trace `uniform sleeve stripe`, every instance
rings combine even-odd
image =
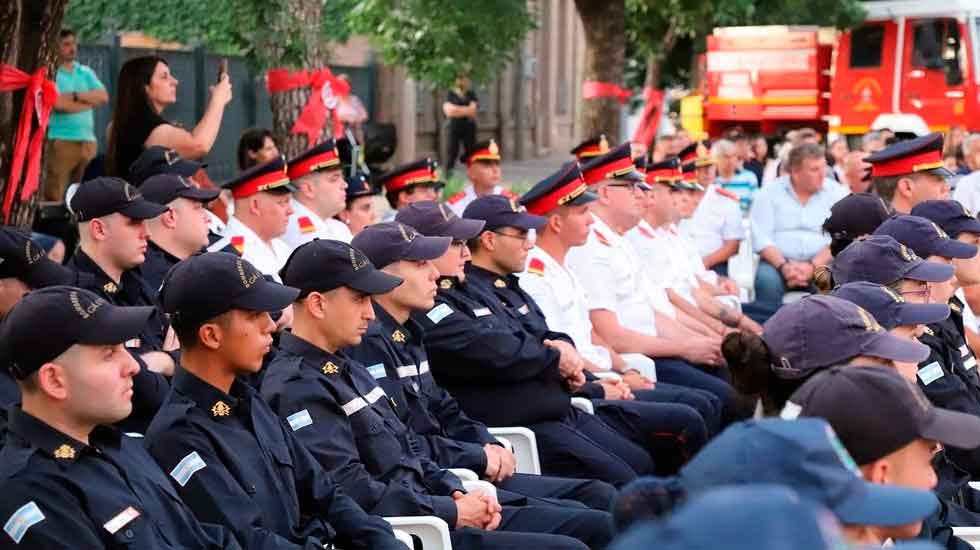
[[[401,366],[396,368],[397,373],[400,378],[404,378],[419,375],[418,371],[414,365],[407,365],[405,366]]]
[[[206,467],[206,464],[195,450],[181,460],[170,473],[170,476],[182,487],[186,485],[194,473]]]
[[[429,364],[427,360],[423,361],[422,361],[418,369],[419,374],[423,374],[429,372]]]
[[[44,520],[45,517],[37,505],[34,501],[31,501],[17,509],[4,525],[4,531],[13,539],[15,543],[19,544],[30,527]]]
[[[292,430],[296,431],[313,423],[311,416],[306,408],[305,409],[288,416],[287,419]]]
[[[342,406],[342,408],[347,416],[351,416],[369,405],[374,403],[383,396],[386,395],[383,389],[379,387],[376,387],[364,397],[357,397]]]

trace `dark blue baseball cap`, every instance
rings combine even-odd
[[[38,289],[50,286],[73,284],[76,279],[75,273],[70,269],[50,259],[39,244],[32,240],[28,234],[16,228],[3,225],[0,229],[0,279],[9,278],[18,279],[33,289]]]
[[[841,199],[831,206],[830,215],[824,222],[823,229],[835,239],[847,239],[852,240],[862,236],[871,234],[891,215],[882,199],[878,196],[870,193],[853,193]]]
[[[939,226],[942,230],[955,239],[960,233],[967,232],[980,235],[980,223],[959,201],[951,200],[930,200],[920,203],[911,209],[911,215],[923,217],[930,220]]]
[[[455,240],[468,240],[478,236],[485,226],[485,221],[459,217],[443,203],[435,201],[420,201],[406,205],[398,211],[395,217],[396,221],[416,229],[420,234],[436,237],[450,237]]]
[[[784,305],[765,323],[762,338],[770,351],[773,374],[782,379],[798,379],[806,377],[816,371],[843,364],[856,357],[864,355],[911,363],[919,363],[929,356],[929,348],[922,344],[891,335],[866,311],[854,303],[832,296],[811,295],[791,304]]]
[[[842,523],[858,525],[897,526],[919,522],[938,508],[938,500],[932,492],[891,485],[875,484],[864,480],[854,460],[826,421],[818,418],[802,418],[797,420],[769,419],[741,422],[732,425],[705,446],[678,474],[690,496],[725,485],[776,484],[791,487],[804,497],[829,508]]]
[[[875,231],[874,235],[888,235],[910,248],[921,257],[938,256],[949,258],[969,259],[975,256],[978,250],[976,246],[950,239],[947,233],[931,220],[919,216],[907,215],[900,215],[887,220]]]
[[[155,145],[145,149],[129,168],[130,178],[129,183],[138,187],[149,177],[160,174],[173,174],[185,177],[191,177],[204,166],[200,163],[182,158],[175,150],[163,146]]]
[[[435,259],[441,257],[448,249],[452,242],[452,237],[432,237],[423,235],[408,225],[396,221],[380,223],[368,226],[352,239],[351,245],[364,253],[371,262],[379,269],[397,261],[406,260],[418,261]]]
[[[865,282],[852,282],[837,287],[832,291],[831,295],[854,303],[868,311],[886,331],[899,326],[936,323],[949,317],[950,309],[946,304],[926,303],[909,303],[900,294],[889,288],[875,283]]]
[[[945,282],[953,277],[954,269],[951,265],[923,260],[908,246],[885,234],[876,234],[853,242],[837,255],[829,268],[836,284],[845,284],[850,282],[863,281],[886,285],[905,279],[929,282]]]
[[[189,326],[196,322],[204,322],[233,309],[268,312],[280,311],[292,303],[299,293],[297,289],[285,286],[268,279],[251,264],[237,255],[225,252],[208,252],[194,255],[174,265],[165,276],[160,292],[160,299],[164,308],[176,326]]]
[[[294,249],[279,273],[283,282],[298,289],[297,298],[304,298],[313,292],[326,292],[344,286],[368,295],[385,294],[402,284],[403,279],[385,273],[376,268],[364,253],[351,245],[341,241],[325,239],[315,239]]]
[[[527,213],[525,208],[519,205],[516,200],[500,195],[485,195],[474,200],[467,206],[463,213],[464,218],[481,220],[485,221],[484,230],[492,230],[502,227],[513,227],[526,230],[539,230],[547,223],[547,218]]]
[[[845,542],[838,522],[827,508],[801,496],[790,487],[771,484],[760,484],[755,486],[718,488],[697,496],[664,521],[641,524],[622,535],[610,546],[610,550],[717,550],[721,548],[728,550],[845,550],[850,547]],[[936,549],[935,544],[913,545],[918,548]]]

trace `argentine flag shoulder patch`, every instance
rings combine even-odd
[[[453,312],[452,308],[448,305],[444,303],[440,303],[431,309],[426,315],[434,324],[438,324],[442,320]]]
[[[369,374],[371,374],[374,379],[378,379],[386,377],[386,372],[383,363],[379,363],[367,367]]]
[[[186,485],[194,473],[206,467],[205,463],[196,450],[184,457],[174,468],[169,474],[182,488]]]
[[[45,517],[38,506],[34,501],[30,501],[17,509],[7,521],[4,526],[4,531],[13,539],[15,543],[19,544],[30,527],[44,520]]]
[[[928,385],[944,376],[943,369],[939,363],[935,361],[918,370],[917,375],[924,385]]]
[[[305,409],[288,416],[287,420],[292,430],[295,431],[307,426],[312,425],[313,421],[307,409]]]

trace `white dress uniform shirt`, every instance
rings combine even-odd
[[[316,238],[338,240],[349,243],[353,237],[348,227],[342,222],[333,218],[325,220],[294,198],[290,200],[293,212],[288,222],[286,232],[281,238],[287,245],[293,249]]]
[[[745,233],[738,196],[712,183],[705,191],[703,196],[691,218],[683,220],[680,224],[680,229],[694,241],[699,256],[703,257],[716,251],[722,247],[724,241],[733,240],[744,241]]]
[[[956,182],[956,186],[952,194],[952,199],[961,203],[970,213],[975,214],[980,210],[980,171],[974,171],[967,175],[963,176]]]
[[[654,313],[654,304],[650,290],[652,284],[645,279],[638,256],[632,246],[625,238],[614,231],[598,217],[594,215],[594,222],[585,245],[571,249],[566,259],[566,264],[586,289],[589,310],[604,309],[616,313],[620,324],[632,330],[653,336],[657,334]]]
[[[624,235],[636,251],[645,272],[652,283],[660,287],[672,289],[690,303],[695,304],[691,290],[698,282],[687,256],[696,256],[692,248],[679,251],[670,238],[668,231],[661,228],[654,228],[645,220],[641,220],[639,224]]]
[[[236,217],[232,216],[227,223],[223,237],[207,249],[212,252],[221,250],[230,244],[243,258],[264,274],[271,276],[277,282],[281,282],[278,273],[288,258],[292,250],[285,242],[278,238],[273,239],[268,243],[262,240],[255,232]]]
[[[611,370],[612,362],[608,349],[592,343],[592,324],[589,317],[587,291],[572,272],[541,248],[536,247],[529,251],[527,267],[520,275],[520,285],[534,300],[542,310],[549,326],[552,330],[566,333],[572,338],[579,353],[586,359],[605,370]],[[625,354],[624,358],[630,367],[655,380],[656,376],[653,360],[639,354]]]
[[[465,209],[471,202],[477,198],[474,187],[471,183],[467,183],[462,190],[454,194],[446,199],[446,203],[457,216],[462,217]],[[493,189],[491,194],[508,196],[510,198],[517,198],[517,196],[507,188],[497,184]]]

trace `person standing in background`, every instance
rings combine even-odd
[[[447,178],[451,173],[459,155],[461,141],[463,150],[469,150],[475,141],[477,128],[476,122],[477,118],[478,100],[474,91],[470,89],[470,79],[464,75],[459,75],[456,80],[454,88],[449,91],[446,102],[442,106],[443,112],[449,123],[449,143],[447,167]]]
[[[76,36],[72,30],[62,29],[59,33],[58,49],[59,65],[56,76],[58,95],[50,121],[47,137],[49,143],[42,197],[44,201],[62,201],[67,184],[74,181],[80,181],[87,165],[96,154],[97,144],[94,128],[94,108],[108,102],[108,95],[103,84],[91,68],[76,61],[77,53]]]

